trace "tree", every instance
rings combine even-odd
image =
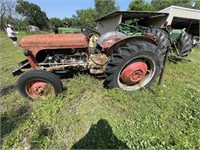
[[[97,12],[98,16],[99,17],[103,16],[114,11],[115,11],[119,10],[119,6],[117,5],[115,0],[94,0],[95,4],[95,8]]]
[[[84,25],[89,27],[94,28],[96,26],[96,22],[95,24],[94,20],[97,19],[97,13],[95,9],[89,8],[88,9],[84,9],[78,10],[76,12],[77,15],[75,15],[72,17],[76,20],[73,21],[76,22],[77,25],[84,26]]]
[[[144,1],[146,0],[132,0],[129,5],[129,10],[140,11],[149,11],[153,10],[153,9],[152,5],[146,2]]]
[[[94,22],[96,19],[102,16],[117,10],[119,10],[119,6],[117,6],[115,0],[94,0],[95,4],[95,9],[90,8],[86,9],[77,10],[75,16],[74,14],[70,20],[68,17],[69,21],[69,26],[71,26],[76,27],[85,25],[86,26],[93,28],[96,26],[96,22]]]
[[[0,24],[0,29],[3,30],[5,25],[6,24],[12,20],[12,18],[14,11],[15,6],[15,2],[14,2],[11,0],[1,0],[0,3],[0,21],[1,19]]]
[[[192,8],[191,1],[192,0],[152,0],[151,3],[151,4],[155,10],[161,10],[172,5],[177,6],[185,7],[188,8]],[[196,6],[195,4],[194,9],[200,9],[200,1],[198,1],[196,0]]]
[[[192,8],[200,10],[200,1],[196,1],[195,6]]]
[[[48,16],[47,18],[46,13],[41,10],[40,7],[32,3],[26,2],[28,1],[21,0],[17,0],[16,11],[23,16],[24,16],[28,24],[37,26],[38,27],[42,29],[47,28],[49,27],[48,22]]]
[[[63,21],[58,18],[54,17],[55,18],[50,18],[49,20],[49,24],[51,25],[51,27],[55,26],[53,27],[62,27],[63,25]]]
[[[158,11],[163,9],[172,5],[184,7],[188,8],[192,8],[192,7],[191,4],[191,0],[152,0],[150,5],[149,3],[148,3],[144,0],[132,0],[129,5],[129,10],[144,11]],[[196,4],[193,8],[196,9],[200,9],[200,1],[196,0],[196,3]],[[194,1],[195,1],[195,0],[192,0]]]
[[[71,27],[77,27],[77,23],[76,25],[77,21],[75,21],[76,19],[74,18],[76,18],[74,14],[72,18],[68,18],[66,17],[62,20],[64,24],[64,26]]]

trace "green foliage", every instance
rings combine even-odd
[[[115,0],[94,0],[95,4],[95,8],[98,14],[98,17],[101,17],[108,14],[109,13],[119,10],[119,5],[118,7]]]
[[[191,0],[152,0],[150,4],[148,3],[144,0],[132,0],[129,4],[129,10],[142,11],[158,11],[163,9],[172,5],[177,6],[185,7],[187,8],[191,8]],[[200,9],[200,1],[196,1],[196,6],[195,4],[194,9]]]
[[[58,27],[56,28],[60,27],[63,27],[64,26],[63,21],[58,18],[54,17],[55,18],[50,18],[49,21],[49,25],[50,23],[51,27]]]
[[[16,12],[24,16],[25,18],[26,16],[26,22],[30,25],[34,25],[40,28],[40,29],[44,29],[49,27],[48,22],[48,16],[47,18],[46,13],[41,10],[40,7],[35,4],[31,3],[27,2],[29,1],[18,0],[17,3],[16,8]]]
[[[84,25],[89,27],[93,28],[97,25],[96,24],[95,20],[100,17],[107,14],[117,10],[119,10],[119,8],[116,4],[115,0],[94,0],[95,4],[95,9],[90,8],[86,9],[77,10],[75,15],[73,15],[72,20],[71,18],[70,22],[73,27],[82,26]]]
[[[199,126],[200,122],[200,110],[199,106],[200,100],[200,75],[200,60],[199,62],[200,53],[200,49],[194,49],[187,58],[193,61],[181,61],[177,64],[167,61],[163,79],[161,86],[158,86],[156,82],[148,89],[131,93],[123,91],[120,89],[107,89],[103,88],[102,81],[94,78],[88,75],[78,75],[71,79],[63,79],[64,92],[55,98],[52,98],[47,101],[30,101],[21,97],[16,89],[16,84],[18,77],[12,77],[12,71],[18,67],[17,63],[25,59],[21,47],[16,48],[12,45],[12,41],[8,38],[5,33],[0,32],[0,59],[2,64],[0,67],[0,88],[0,94],[1,98],[0,105],[1,127],[1,145],[3,150],[12,149],[68,149],[72,148],[83,149],[148,149],[199,149],[200,130]],[[18,36],[19,40],[27,34],[20,32]]]
[[[196,1],[194,8],[195,9],[196,9],[200,10],[200,1]]]
[[[96,26],[96,22],[93,20],[97,19],[97,13],[95,9],[90,8],[86,9],[77,10],[76,13],[78,15],[74,16],[74,20],[75,19],[77,20],[79,25],[81,26],[85,25],[86,26],[93,28]]]
[[[154,10],[161,10],[172,5],[177,6],[185,7],[190,8],[191,8],[191,0],[152,0],[151,3],[152,7],[153,5]],[[200,1],[196,1],[196,5],[195,5],[194,9],[200,9]]]
[[[149,11],[153,10],[153,9],[152,5],[151,5],[144,0],[132,0],[129,5],[129,10],[138,11]]]
[[[64,26],[71,27],[71,26],[76,27],[75,23],[74,22],[74,18],[68,18],[66,17],[62,20],[64,24]]]
[[[0,3],[0,30],[4,30],[5,26],[10,22],[14,19],[12,18],[14,13],[15,6],[15,4],[16,6],[15,1],[9,0],[1,0]]]

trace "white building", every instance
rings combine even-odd
[[[169,14],[166,20],[170,26],[171,25],[174,28],[178,28],[176,29],[182,28],[186,28],[186,32],[187,31],[194,35],[199,35],[200,25],[200,10],[188,8],[181,7],[175,6],[170,6],[158,12],[164,13],[168,13]]]

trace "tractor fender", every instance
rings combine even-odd
[[[142,36],[143,35],[139,36],[134,36],[125,38],[119,41],[114,44],[109,48],[105,51],[106,55],[111,56],[113,52],[114,53],[117,49],[119,47],[125,45],[130,42],[141,41],[139,42],[145,41],[153,44],[157,46],[158,45],[157,42],[152,38],[154,37],[148,36],[150,37],[146,36]]]

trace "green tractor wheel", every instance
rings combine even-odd
[[[185,32],[183,35],[182,34],[180,38],[176,43],[176,44],[178,51],[178,56],[183,57],[189,56],[188,55],[191,51],[194,45],[193,44],[193,39],[191,35]]]

